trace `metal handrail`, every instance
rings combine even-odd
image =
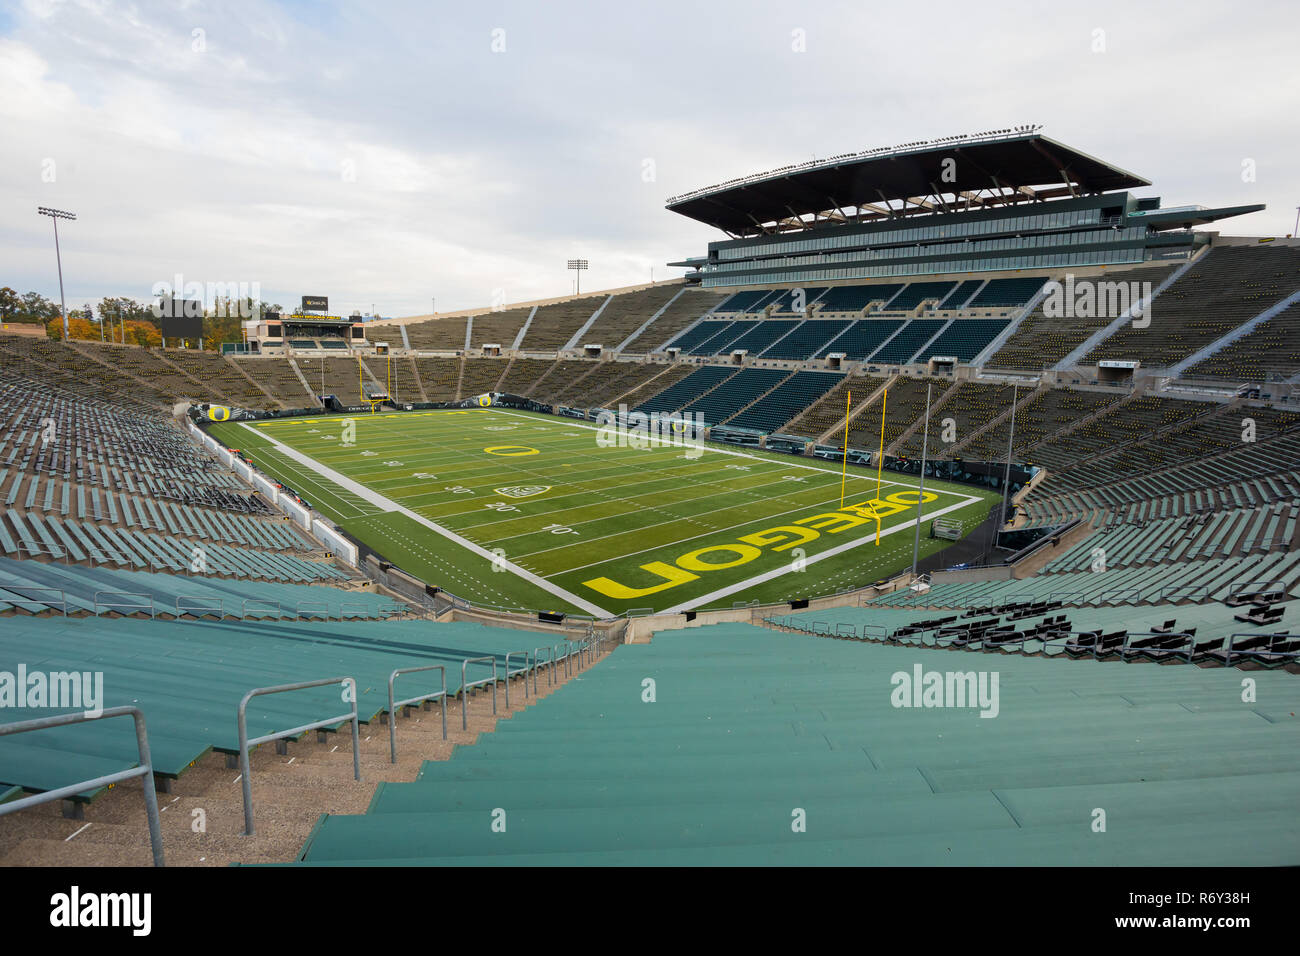
[[[460,691],[462,712],[462,729],[467,731],[467,726],[469,691],[480,686],[491,685],[492,695],[492,712],[495,717],[497,713],[497,660],[495,656],[486,656],[475,658],[465,659],[462,663],[462,682]],[[492,666],[492,676],[472,683],[466,683],[466,671],[469,663],[491,662]]]
[[[304,612],[304,608],[310,608],[317,607],[323,610],[325,619],[329,619],[329,606],[327,602],[321,601],[299,601],[295,607],[295,621],[301,620]],[[314,615],[318,612],[308,610],[308,613]]]
[[[66,564],[72,564],[72,559],[71,554],[66,548],[62,548],[56,551],[39,543],[33,548],[29,543],[21,541],[17,543],[19,554],[26,553],[33,556],[47,555],[56,560],[62,558]]]
[[[296,736],[307,731],[329,727],[343,720],[350,720],[352,729],[354,764],[354,779],[360,781],[359,748],[359,729],[357,703],[357,681],[352,677],[345,676],[252,689],[246,693],[238,705],[237,722],[239,745],[239,755],[244,805],[245,831],[242,835],[254,836],[251,772],[249,753],[250,747],[275,740]],[[250,740],[247,735],[247,724],[246,713],[248,703],[253,697],[337,684],[350,684],[352,690],[351,711],[346,714],[318,721],[288,730],[276,732]]]
[[[253,598],[247,598],[243,600],[241,607],[241,619],[247,619],[248,615],[248,607],[249,603],[266,605],[266,609],[274,609],[276,613],[277,619],[283,618],[283,610],[279,601],[266,600]]]
[[[1300,634],[1293,634],[1289,632],[1257,633],[1241,632],[1229,635],[1227,644],[1224,650],[1224,666],[1232,666],[1231,662],[1234,653],[1244,657],[1278,656],[1300,659],[1300,651],[1277,651],[1248,649],[1244,650],[1233,650],[1233,643],[1237,637],[1254,638],[1266,637],[1270,639],[1270,646],[1275,638],[1300,639]]]
[[[946,625],[933,629],[934,647],[946,646],[960,642],[964,650],[970,650],[972,644],[978,644],[982,647],[988,634],[997,632],[1000,628],[996,626],[991,626],[980,630],[977,637],[973,632],[973,628],[954,625]],[[921,637],[921,643],[924,647],[924,630]]]
[[[0,725],[0,737],[49,728],[129,715],[133,718],[136,732],[138,756],[138,766],[0,804],[0,816],[75,795],[89,789],[108,786],[138,777],[142,779],[154,866],[165,866],[160,820],[150,751],[144,715],[139,708],[132,706],[119,706],[106,709],[96,714],[81,712],[46,717]]]
[[[547,647],[534,648],[533,655],[533,692],[535,697],[538,693],[537,673],[540,666],[539,658],[540,652],[545,651],[547,656],[548,672],[548,686],[552,686],[553,682],[553,657],[551,648]]]
[[[139,610],[148,609],[151,618],[155,618],[156,614],[151,595],[146,592],[131,592],[103,590],[94,592],[94,607],[97,618],[101,613],[101,605],[107,610],[122,609]],[[145,598],[144,603],[112,603],[101,601],[100,595],[114,595],[124,597],[132,597]]]
[[[1086,599],[1086,593],[1083,591],[1055,591],[1049,593],[1046,600],[1049,602],[1059,602],[1063,604],[1070,600],[1075,598]]]
[[[1103,627],[1081,631],[1069,630],[1063,630],[1057,633],[1057,637],[1043,641],[1043,647],[1042,652],[1044,657],[1054,656],[1048,653],[1048,647],[1058,644],[1067,644],[1073,637],[1092,636],[1094,640],[1092,645],[1094,656],[1096,652],[1096,644],[1100,639],[1103,633]]]
[[[529,697],[528,686],[528,675],[531,668],[529,653],[525,651],[506,652],[504,664],[505,678],[505,705],[508,710],[510,706],[510,681],[513,676],[524,675],[524,687],[525,697]],[[523,655],[526,665],[521,669],[510,671],[510,658],[517,655]]]
[[[1130,646],[1133,637],[1159,636],[1160,632],[1129,634],[1126,638],[1121,650],[1121,657],[1126,660],[1131,656],[1145,653],[1166,654],[1172,655],[1186,653],[1185,660],[1190,663],[1196,643],[1195,635],[1187,631],[1172,631],[1163,635],[1167,639],[1181,638],[1182,642],[1178,647],[1160,648],[1134,648]]]
[[[68,605],[66,593],[63,589],[53,588],[15,583],[4,583],[2,586],[4,590],[22,597],[21,591],[48,592],[58,594],[60,598],[59,603],[64,617],[68,617]],[[54,609],[55,603],[32,598],[31,603],[43,605],[50,609]]]
[[[388,706],[390,737],[390,762],[396,763],[396,737],[395,728],[397,709],[418,703],[423,703],[438,698],[441,702],[442,739],[447,740],[446,699],[447,698],[445,665],[426,665],[414,667],[396,669],[390,675],[388,681]],[[401,701],[394,701],[394,682],[398,675],[422,671],[437,670],[441,672],[441,690],[433,693],[420,695]]]
[[[220,618],[225,619],[224,602],[219,598],[214,601],[202,597],[179,595],[176,601],[176,610],[178,618],[186,614],[200,613],[205,614],[215,610]],[[182,607],[182,602],[187,602],[185,607]],[[206,601],[210,603],[202,603]]]
[[[1273,580],[1261,580],[1257,581],[1237,582],[1231,585],[1228,596],[1229,600],[1247,595],[1264,595],[1269,597],[1273,600],[1283,600],[1286,594],[1285,589],[1279,581]]]

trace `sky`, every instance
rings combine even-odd
[[[1148,178],[1166,206],[1265,203],[1267,210],[1218,225],[1226,235],[1291,234],[1300,202],[1300,86],[1294,83],[1300,5],[1288,1],[1069,4],[1019,2],[897,4],[759,0],[637,3],[411,2],[0,0],[0,284],[58,299],[52,225],[35,207],[71,209],[79,218],[59,227],[68,308],[117,294],[146,301],[158,282],[242,283],[268,301],[295,306],[303,294],[328,295],[332,311],[405,316],[529,300],[571,293],[570,257],[589,259],[584,291],[681,276],[665,263],[702,252],[722,233],[664,209],[668,196],[814,157],[1033,123],[1051,137]]]

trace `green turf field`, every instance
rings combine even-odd
[[[916,500],[915,479],[885,472],[877,501],[877,476],[849,469],[841,508],[841,470],[829,462],[725,446],[600,447],[596,425],[564,418],[500,409],[457,409],[285,419],[211,426],[215,438],[244,452],[261,470],[286,484],[352,536],[410,574],[475,603],[610,616],[632,609],[685,610],[816,596],[871,583],[911,566]],[[928,538],[929,518],[941,514],[961,520],[969,531],[986,515],[993,494],[972,487],[928,482],[921,542],[922,557],[949,543]]]

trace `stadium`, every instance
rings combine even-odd
[[[220,351],[193,347],[202,332],[164,317],[157,347],[100,340],[9,322],[0,335],[0,624],[3,628],[0,861],[7,865],[873,865],[1296,865],[1300,643],[1293,604],[1300,562],[1300,241],[1204,229],[1261,207],[1164,206],[1131,192],[1151,182],[1025,126],[805,162],[676,196],[666,208],[720,232],[680,279],[457,314],[362,323],[309,296],[295,314],[258,314]]]

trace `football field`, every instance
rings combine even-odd
[[[248,456],[260,470],[284,483],[361,543],[412,575],[477,604],[609,616],[632,610],[682,611],[815,596],[866,585],[911,566],[917,497],[916,478],[885,472],[878,486],[876,473],[850,469],[845,480],[835,463],[728,446],[624,442],[588,422],[513,410],[476,408],[308,417],[213,425],[213,437]],[[950,543],[928,537],[931,518],[941,515],[961,521],[967,533],[984,518],[995,495],[984,489],[927,481],[921,539],[922,557]]]

